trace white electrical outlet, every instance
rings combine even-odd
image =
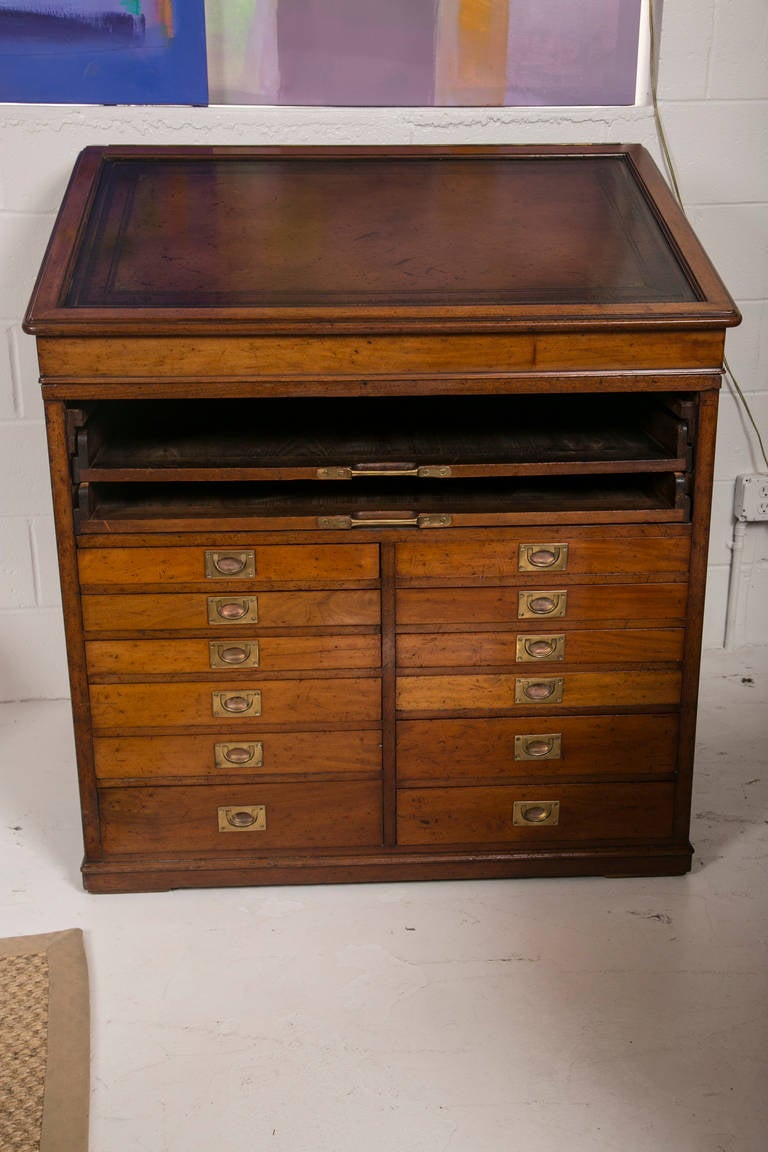
[[[734,503],[734,514],[737,520],[748,522],[763,521],[768,521],[768,473],[739,475],[736,480]]]

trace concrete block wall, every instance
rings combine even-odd
[[[33,340],[21,332],[20,322],[74,159],[83,146],[99,143],[179,144],[507,143],[638,141],[659,157],[651,109],[454,109],[116,108],[0,105],[0,700],[65,696],[68,692],[42,418]],[[728,357],[764,431],[768,428],[768,6],[764,0],[667,0],[661,24],[660,96],[683,195],[695,226],[743,311],[744,325],[728,336]],[[761,469],[753,441],[733,397],[724,391],[717,465],[705,645],[722,646],[729,573],[733,482],[737,473]],[[743,643],[768,642],[768,527],[749,526],[738,598],[736,641]]]

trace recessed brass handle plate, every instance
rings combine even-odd
[[[246,579],[255,577],[255,550],[227,551],[205,550],[205,577],[215,579],[229,578]]]
[[[215,742],[214,747],[215,768],[226,769],[234,767],[239,768],[257,768],[263,766],[263,741],[235,743],[227,742]]]
[[[430,479],[447,478],[451,477],[452,471],[450,466],[439,466],[435,465],[419,466],[408,463],[394,463],[390,465],[382,464],[318,467],[316,475],[319,480],[348,480],[358,477],[413,477]]]
[[[513,806],[513,825],[520,826],[553,826],[559,824],[559,817],[560,801],[516,801]]]
[[[250,832],[265,831],[267,826],[265,805],[244,805],[240,806],[218,806],[218,831],[223,832]]]
[[[562,677],[539,678],[535,679],[518,677],[515,681],[515,703],[553,704],[562,702],[564,682]]]
[[[258,623],[258,596],[248,596],[246,597],[207,597],[207,603],[208,623],[214,625],[230,625]]]
[[[211,668],[226,668],[247,667],[251,668],[259,666],[259,646],[258,641],[251,641],[239,643],[210,641],[209,646],[209,663]]]
[[[565,543],[535,543],[533,544],[520,544],[518,556],[518,571],[525,572],[542,570],[555,571],[564,571],[567,566],[569,544]]]
[[[549,733],[539,734],[533,733],[515,736],[515,747],[514,756],[515,760],[551,760],[560,759],[562,754],[562,733]]]
[[[518,635],[516,643],[516,662],[551,661],[563,661],[565,654],[565,633],[558,634],[536,635]]]
[[[249,690],[240,692],[230,691],[213,691],[212,696],[212,714],[216,717],[232,718],[237,717],[251,717],[261,715],[261,690]]]
[[[417,515],[378,517],[353,514],[353,515],[318,517],[317,526],[321,529],[343,530],[355,528],[360,528],[372,530],[387,528],[416,527],[420,529],[450,527],[452,523],[452,516],[444,514],[421,514]]]
[[[567,601],[567,590],[562,590],[520,591],[518,602],[518,618],[523,619],[541,617],[562,617],[566,615]]]

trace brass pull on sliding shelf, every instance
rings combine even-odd
[[[563,688],[564,684],[562,676],[542,679],[515,678],[515,703],[561,703],[563,698]]]
[[[254,623],[258,623],[258,596],[253,596],[239,598],[219,597],[208,597],[207,604],[208,623],[216,625]]]
[[[212,693],[212,712],[215,717],[249,716],[261,715],[261,692],[257,690],[250,690],[239,693],[228,691],[216,691]]]
[[[560,617],[565,616],[567,604],[567,591],[563,590],[549,591],[527,591],[519,593],[518,602],[518,617],[522,619],[540,616],[547,616]]]
[[[452,516],[444,514],[423,514],[405,513],[401,515],[390,513],[354,513],[350,515],[318,517],[317,525],[320,529],[343,530],[355,528],[371,529],[413,527],[421,529],[450,527],[452,523]]]
[[[317,469],[317,478],[321,480],[349,480],[355,478],[380,477],[415,477],[425,479],[451,478],[452,472],[450,466],[428,465],[422,467],[412,463],[395,462],[391,463],[360,463],[348,466],[325,466]]]
[[[563,661],[565,653],[565,633],[560,634],[538,635],[521,635],[517,637],[516,646],[516,662],[528,662],[548,660],[557,661]]]
[[[230,644],[211,641],[209,645],[209,662],[211,668],[230,667],[259,667],[259,646],[257,641],[251,641],[240,644]]]

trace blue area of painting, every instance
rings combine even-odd
[[[1,102],[116,104],[206,104],[208,100],[205,38],[204,0],[186,0],[174,6],[174,36],[170,39],[159,29],[147,29],[143,17],[109,12],[74,15],[0,8],[0,98]]]

